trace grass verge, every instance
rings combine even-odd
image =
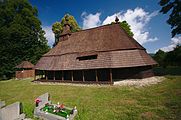
[[[96,86],[85,87],[79,86],[57,85],[43,85],[32,83],[31,79],[21,80],[14,80],[0,81],[0,100],[5,100],[8,105],[14,102],[19,101],[23,103],[24,111],[27,115],[27,117],[33,118],[33,110],[35,106],[34,101],[38,96],[46,92],[49,92],[51,96],[51,101],[54,103],[60,102],[65,104],[65,106],[72,107],[76,105],[78,110],[78,114],[75,119],[78,120],[110,120],[108,119],[115,120],[133,120],[131,119],[138,120],[142,119],[146,120],[155,119],[161,120],[159,119],[181,119],[181,76],[166,76],[166,79],[162,82],[158,84],[147,87],[139,87],[141,88],[122,86],[108,86],[104,87]]]

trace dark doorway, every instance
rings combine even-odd
[[[96,75],[95,70],[84,70],[84,73],[85,81],[96,81]]]
[[[83,76],[82,71],[78,70],[74,71],[73,72],[73,77],[74,81],[83,81]]]
[[[100,69],[98,70],[97,71],[98,81],[109,81],[110,79],[110,74],[109,69]]]
[[[54,71],[47,71],[47,76],[48,80],[53,80],[54,78]]]
[[[55,71],[55,80],[62,80],[62,71]]]
[[[71,80],[71,71],[63,71],[64,79],[65,80]]]

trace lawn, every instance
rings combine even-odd
[[[33,117],[33,110],[35,106],[34,101],[38,96],[46,92],[50,92],[52,102],[55,103],[59,102],[65,104],[65,106],[72,107],[77,106],[78,111],[78,115],[76,116],[76,120],[122,120],[120,119],[127,120],[137,120],[144,119],[148,120],[152,119],[156,120],[165,119],[174,119],[176,120],[181,119],[181,76],[164,76],[167,78],[159,84],[146,87],[142,87],[138,88],[134,87],[102,86],[94,86],[86,87],[62,85],[43,85],[32,83],[31,79],[23,80],[14,80],[0,81],[0,100],[5,100],[7,104],[13,103],[14,102],[19,101],[23,103],[24,111],[27,115],[27,117]]]

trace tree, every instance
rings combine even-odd
[[[167,23],[171,25],[172,31],[172,37],[173,37],[178,34],[181,34],[181,0],[161,0],[159,3],[162,8],[160,11],[161,13],[165,14],[169,12],[169,11],[171,12],[169,16],[169,20],[168,18]]]
[[[132,37],[134,36],[133,32],[131,30],[130,25],[125,21],[121,21],[123,22],[119,22],[121,28],[124,29],[127,34]],[[115,24],[115,22],[113,22],[110,24]]]
[[[161,50],[157,51],[155,55],[153,57],[159,64],[159,65],[163,67],[170,66],[181,66],[181,61],[180,63],[181,59],[181,45],[178,44],[174,49],[174,50],[167,52],[165,52]]]
[[[160,66],[165,66],[165,61],[166,53],[164,51],[160,50],[158,50],[154,56],[153,58],[157,61]]]
[[[55,22],[52,26],[52,31],[54,32],[55,36],[55,41],[54,46],[57,44],[59,37],[63,30],[63,27],[66,21],[65,18],[68,19],[68,22],[71,27],[71,32],[75,32],[80,30],[80,26],[79,28],[78,24],[75,19],[72,15],[66,14],[61,20],[60,22]]]
[[[170,51],[166,54],[165,61],[168,66],[181,66],[181,46],[179,45],[177,45],[174,49],[173,51]]]
[[[52,45],[55,46],[57,44],[61,33],[62,33],[63,29],[63,27],[61,23],[59,22],[55,22],[52,26],[52,31],[54,32],[55,38],[55,43]]]
[[[0,2],[0,62],[0,77],[5,76],[10,77],[14,74],[15,70],[15,66],[24,60],[27,60],[33,63],[36,63],[39,58],[40,58],[42,54],[46,53],[49,49],[46,38],[44,36],[45,32],[43,31],[41,27],[41,23],[38,18],[37,16],[38,14],[38,10],[34,7],[32,7],[30,3],[26,0],[5,0]]]
[[[129,36],[133,37],[134,35],[132,31],[131,30],[130,26],[126,21],[122,21],[121,23],[120,21],[120,26],[127,32]]]

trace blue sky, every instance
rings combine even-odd
[[[177,45],[175,44],[181,43],[181,36],[176,36],[175,38],[171,38],[171,31],[170,27],[166,22],[168,15],[164,15],[159,13],[160,7],[157,0],[106,0],[91,0],[87,1],[83,0],[29,0],[32,5],[37,7],[39,12],[38,16],[42,23],[42,27],[46,32],[46,36],[48,40],[49,45],[52,45],[54,41],[54,36],[51,30],[52,24],[57,21],[60,21],[63,16],[68,13],[74,16],[78,23],[80,27],[84,29],[91,28],[107,24],[114,20],[116,15],[119,17],[120,21],[125,20],[131,25],[131,28],[134,33],[134,38],[147,49],[147,52],[152,53],[161,48],[162,50],[167,51],[171,50]]]

